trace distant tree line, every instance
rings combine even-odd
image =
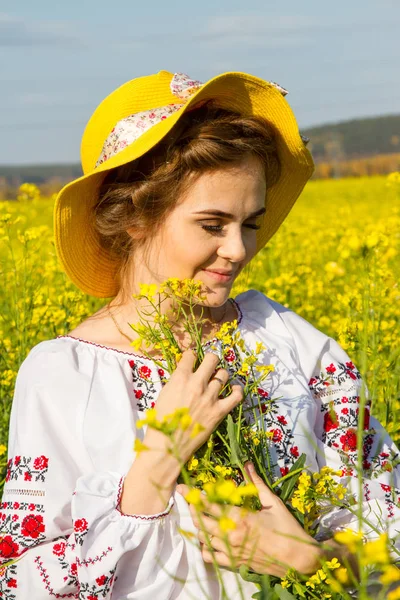
[[[311,140],[308,145],[316,164],[315,178],[357,176],[389,173],[400,169],[400,115],[385,116],[357,119],[305,129],[300,132]],[[30,165],[0,166],[0,198],[14,198],[19,185],[25,182],[30,182],[39,185],[45,195],[58,191],[65,183],[83,175],[80,164],[49,164],[47,165]]]

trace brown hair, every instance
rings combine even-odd
[[[168,214],[197,177],[204,173],[238,163],[250,154],[259,157],[265,171],[267,188],[276,183],[280,174],[280,165],[277,153],[274,130],[266,120],[250,116],[246,117],[208,104],[186,113],[166,137],[150,151],[138,159],[108,172],[100,188],[98,200],[93,208],[95,228],[100,238],[101,245],[114,257],[121,261],[118,273],[120,288],[124,288],[130,258],[135,249],[156,234]],[[126,231],[131,228],[135,232],[131,235]]]

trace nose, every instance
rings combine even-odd
[[[236,263],[245,261],[248,251],[243,237],[243,233],[240,228],[230,228],[230,231],[221,239],[221,243],[217,252],[219,256],[231,262]]]

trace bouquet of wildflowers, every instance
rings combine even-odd
[[[352,506],[355,501],[334,477],[341,474],[326,466],[315,474],[307,469],[305,454],[299,456],[290,469],[279,477],[271,458],[272,433],[266,430],[263,416],[271,410],[274,402],[263,389],[262,384],[273,370],[273,366],[260,364],[257,357],[266,348],[259,342],[254,349],[247,348],[238,330],[236,320],[223,324],[212,339],[204,343],[202,335],[206,319],[195,317],[193,307],[205,300],[200,283],[193,280],[167,279],[158,289],[156,285],[140,285],[140,293],[133,297],[148,302],[146,310],[139,310],[140,321],[129,326],[140,336],[131,344],[170,374],[175,370],[183,352],[174,324],[179,321],[197,355],[195,371],[202,362],[207,344],[212,351],[219,351],[220,361],[218,368],[226,369],[231,376],[219,394],[221,398],[229,394],[233,383],[238,381],[242,384],[244,401],[225,417],[210,437],[185,464],[176,456],[181,465],[180,482],[191,487],[186,499],[201,511],[204,498],[223,507],[239,506],[245,511],[261,509],[256,486],[250,482],[243,464],[250,460],[265,484],[280,498],[309,535],[314,536],[319,517],[334,506]],[[244,580],[255,582],[261,590],[253,598],[276,600],[289,600],[295,598],[325,598],[335,600],[352,597],[345,591],[350,584],[356,589],[359,583],[348,563],[342,564],[336,558],[324,562],[314,575],[305,576],[289,568],[284,578],[254,573],[245,565],[240,566],[240,574]],[[378,583],[383,594],[391,583],[400,578],[400,571],[390,564],[387,539],[381,536],[376,542],[362,543],[362,535],[349,531],[336,534],[335,539],[357,554],[365,583],[368,569],[380,568],[382,573]],[[187,409],[180,409],[159,421],[156,407],[146,410],[145,418],[138,422],[138,427],[145,425],[163,432],[173,443],[180,431],[190,428],[193,438],[201,429],[201,425],[193,422]],[[220,530],[227,535],[236,523],[222,512],[219,521]],[[139,439],[135,441],[135,452],[149,450]],[[171,316],[162,313],[162,305],[168,298],[170,305]],[[168,366],[153,357],[150,352],[155,350],[161,355]],[[166,384],[167,378],[162,377],[162,383]]]

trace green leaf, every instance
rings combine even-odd
[[[227,430],[231,452],[231,465],[235,467],[242,467],[245,462],[249,460],[246,452],[242,451],[236,437],[235,432],[235,424],[230,414],[228,414],[227,419]]]
[[[275,592],[276,592],[279,599],[280,600],[296,600],[296,597],[290,593],[287,589],[283,588],[280,584],[276,584],[274,588]]]
[[[287,478],[283,484],[279,495],[282,501],[286,502],[291,496],[295,486],[302,471],[300,471],[293,476]],[[301,455],[292,466],[287,475],[299,469],[303,469],[306,461],[306,454],[302,453]]]
[[[239,573],[243,580],[262,585],[261,584],[262,578],[262,576],[256,573],[250,571],[248,567],[245,565],[241,565],[239,569]]]
[[[298,583],[294,583],[293,586],[295,590],[295,591],[300,597],[305,598],[305,593],[302,586]]]

